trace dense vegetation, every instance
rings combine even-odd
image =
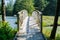
[[[15,5],[14,5],[14,14],[16,14],[17,13],[17,11],[23,10],[22,9],[25,9],[28,8],[28,12],[30,10],[30,11],[33,10],[33,8],[35,8],[35,10],[39,10],[39,11],[42,11],[44,15],[54,15],[55,14],[55,8],[56,8],[56,0],[30,0],[35,2],[33,2],[33,5],[32,5],[32,2],[29,3],[29,1],[26,0],[23,0],[24,2],[22,2],[21,0],[18,1],[18,0],[16,0]],[[25,3],[28,3],[25,5]],[[27,2],[26,1],[27,1]],[[24,4],[23,4],[24,3]],[[31,5],[30,4],[31,4]],[[30,6],[29,5],[30,5]],[[33,6],[33,7],[32,7]],[[28,7],[29,7],[29,8]],[[16,11],[15,11],[16,10]]]
[[[13,0],[7,0],[7,4],[6,2],[5,5],[5,7],[6,15],[11,16],[13,13],[12,14],[13,10]],[[1,13],[1,0],[0,1],[0,15]],[[5,0],[5,1],[6,1],[6,0]]]
[[[9,23],[5,22],[3,26],[3,24],[0,20],[0,40],[13,40],[13,38],[14,38],[17,31],[16,29],[11,28],[11,26],[9,26]]]
[[[29,0],[31,1],[25,0],[16,0],[14,5],[13,6],[13,1],[11,0],[9,0],[9,3],[7,3],[6,8],[6,14],[8,15],[12,15],[17,14],[17,12],[21,11],[19,10],[27,9],[30,14],[33,10],[38,10],[43,12],[44,15],[54,15],[55,14],[56,4],[57,1],[55,0]],[[1,0],[0,2],[0,10],[1,12]],[[0,13],[0,14],[1,14],[2,13]]]
[[[24,9],[26,9],[29,13],[33,13],[32,12],[34,9],[34,5],[33,7],[34,3],[33,5],[33,0],[16,0],[16,2],[14,6],[14,11],[13,9],[14,14],[15,14]]]
[[[6,10],[6,14],[9,16],[13,14],[13,0],[9,0],[9,3],[7,3]]]

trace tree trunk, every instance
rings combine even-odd
[[[54,39],[55,39],[56,31],[57,30],[58,18],[59,13],[60,1],[58,0],[57,0],[57,4],[56,11],[54,22],[54,24],[50,37],[51,40]]]
[[[1,12],[2,14],[2,21],[5,21],[5,14],[6,16],[5,11],[5,4],[4,0],[2,0]]]

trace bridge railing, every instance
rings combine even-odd
[[[42,33],[42,12],[41,12],[37,10],[36,10],[32,12],[32,16],[36,19],[36,21],[40,28],[40,32]]]
[[[18,31],[19,29],[22,25],[23,21],[25,18],[26,16],[27,18],[28,14],[27,10],[23,10],[19,12],[18,11],[17,18],[18,26],[17,24],[18,28]],[[41,12],[37,10],[35,11],[34,12],[33,10],[32,15],[35,19],[40,28],[40,32],[42,33],[42,12]]]
[[[18,31],[19,29],[22,25],[23,21],[25,18],[26,16],[27,18],[28,14],[27,10],[23,10],[19,12],[18,11],[17,18],[17,23]]]

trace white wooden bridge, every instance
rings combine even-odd
[[[28,16],[27,11],[25,10],[21,10],[23,11],[19,12],[19,17],[18,22],[19,30],[16,35],[14,39],[15,40],[46,40],[42,34],[41,31],[41,26],[40,28],[41,24],[40,26],[41,22],[41,15],[40,17],[41,12],[37,13],[39,12],[34,11],[32,14],[32,16]]]

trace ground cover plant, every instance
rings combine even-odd
[[[4,26],[3,24],[0,20],[0,40],[13,40],[17,31],[16,29],[10,28],[12,27],[8,24],[10,23],[4,22]]]

